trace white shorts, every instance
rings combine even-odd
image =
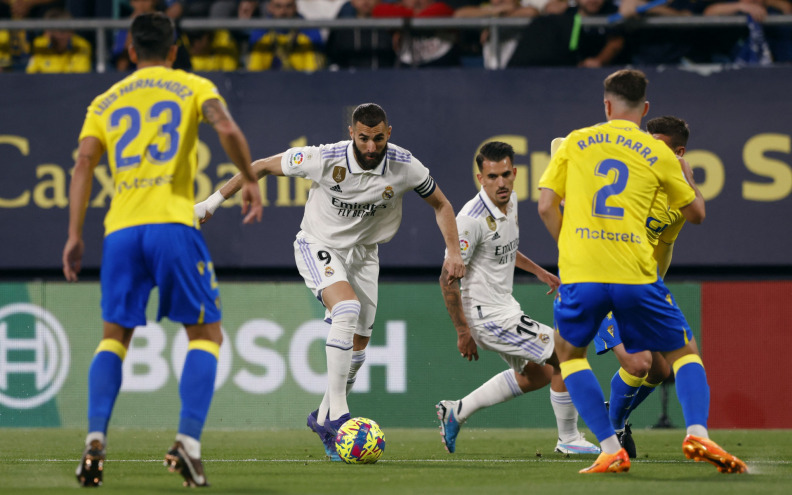
[[[472,319],[471,334],[479,347],[496,352],[508,363],[511,369],[518,373],[522,372],[528,362],[544,365],[553,353],[554,349],[554,330],[550,327],[540,323],[523,314],[517,314],[504,319]]]
[[[349,249],[334,249],[317,242],[301,230],[294,243],[296,266],[306,285],[323,305],[322,291],[329,286],[340,281],[346,281],[351,285],[361,305],[360,315],[355,333],[364,337],[371,337],[377,306],[379,265],[377,245],[359,246]],[[331,312],[326,309],[326,320],[330,322]]]

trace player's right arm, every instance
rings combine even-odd
[[[474,359],[478,361],[477,346],[472,337],[468,323],[464,312],[459,281],[450,276],[444,262],[439,281],[445,305],[457,333],[457,347],[463,357],[470,361]],[[459,248],[461,257],[465,266],[469,262],[478,243],[479,237],[479,230],[474,220],[465,215],[461,215],[455,220],[459,238]]]
[[[195,214],[203,223],[212,217],[217,208],[226,200],[240,190],[245,183],[242,175],[238,173],[233,177],[217,191],[211,195],[205,200],[196,204],[194,207]],[[281,166],[281,161],[283,153],[266,158],[257,160],[251,164],[251,169],[257,181],[267,175],[284,176]],[[254,182],[256,188],[258,191],[258,184]]]
[[[242,189],[242,213],[245,217],[242,223],[249,223],[253,221],[261,221],[262,215],[262,201],[255,174],[250,166],[251,157],[248,143],[243,133],[219,99],[213,98],[203,102],[202,109],[204,118],[214,129],[217,133],[221,144],[229,157],[240,172],[239,177],[239,189]]]
[[[81,264],[84,248],[82,236],[86,211],[92,188],[94,170],[105,150],[100,140],[95,137],[89,136],[82,139],[79,144],[75,165],[70,185],[69,200],[69,217],[68,238],[62,254],[63,273],[66,279],[72,282],[77,281],[77,276],[81,269]]]

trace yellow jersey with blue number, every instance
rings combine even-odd
[[[663,142],[642,131],[635,123],[624,120],[613,121],[574,131],[567,136],[540,179],[539,187],[551,189],[564,200],[563,220],[558,243],[560,277],[563,284],[588,282],[601,283],[639,284],[654,283],[657,279],[657,265],[652,255],[653,249],[647,234],[646,222],[653,204],[662,189],[667,196],[666,204],[674,210],[688,205],[695,199],[695,192],[685,179],[677,157]]]
[[[217,99],[225,103],[214,84],[205,78],[179,70],[156,66],[139,69],[93,100],[89,107],[79,138],[94,137],[100,140],[107,152],[107,157],[114,181],[114,196],[105,219],[105,236],[119,229],[145,224],[176,223],[194,226],[194,179],[197,168],[198,125],[203,118],[202,106],[207,100]]]
[[[646,223],[647,235],[650,243],[655,246],[660,242],[670,245],[674,243],[685,223],[685,219],[681,211],[677,208],[672,208],[668,205],[667,196],[664,190],[660,190],[647,218]]]

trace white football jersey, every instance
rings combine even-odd
[[[521,312],[520,305],[512,295],[515,264],[519,241],[519,229],[517,219],[517,195],[513,192],[505,214],[494,205],[483,189],[462,208],[457,216],[457,222],[462,258],[467,267],[466,275],[461,281],[461,293],[464,310],[468,320],[510,316]]]
[[[408,151],[389,142],[385,158],[373,170],[363,170],[354,158],[353,141],[347,140],[332,144],[291,148],[283,155],[281,165],[283,173],[287,176],[303,177],[313,181],[309,193],[301,226],[302,230],[318,241],[336,249],[345,249],[360,245],[372,245],[389,241],[397,232],[402,216],[402,197],[408,190],[414,190],[423,198],[432,194],[436,186],[427,168]]]

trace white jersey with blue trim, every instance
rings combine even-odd
[[[512,295],[515,264],[519,241],[519,228],[517,220],[517,195],[513,193],[507,206],[505,214],[494,205],[483,189],[462,208],[457,216],[457,222],[462,258],[467,267],[466,275],[461,281],[461,293],[464,310],[468,320],[510,316],[521,312],[520,305]]]
[[[436,186],[427,168],[408,151],[389,142],[385,157],[373,170],[363,170],[355,159],[352,141],[347,140],[332,144],[292,148],[283,155],[281,165],[284,175],[307,178],[313,181],[305,207],[301,229],[315,240],[336,249],[345,249],[360,245],[371,245],[387,242],[397,233],[402,217],[402,197],[408,190],[414,190],[423,198],[432,194]]]

